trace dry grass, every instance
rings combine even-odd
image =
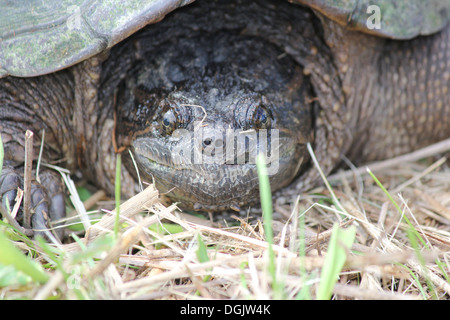
[[[356,226],[356,238],[333,291],[333,299],[450,299],[450,219],[450,168],[445,159],[429,161],[402,162],[374,172],[401,208],[401,214],[369,175],[336,175],[332,187],[342,210],[337,209],[327,188],[319,187],[295,199],[277,199],[274,203],[274,228],[277,283],[282,284],[280,296],[275,295],[271,278],[268,272],[268,248],[258,211],[223,221],[214,221],[180,212],[175,205],[165,206],[160,202],[157,190],[150,186],[140,194],[123,203],[120,209],[121,227],[120,238],[116,240],[113,235],[115,217],[113,212],[106,215],[73,243],[57,246],[51,251],[47,245],[18,241],[13,242],[43,265],[51,280],[41,286],[30,282],[25,285],[13,285],[0,288],[0,297],[9,299],[21,297],[36,299],[271,299],[278,297],[285,299],[315,299],[332,227],[336,222],[343,227]],[[425,243],[412,243],[408,233],[411,228],[402,216],[406,216]]]

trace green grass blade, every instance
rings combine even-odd
[[[19,286],[24,286],[31,282],[32,281],[31,277],[18,270],[11,265],[7,266],[0,264],[0,288],[4,288],[10,286],[16,287]]]
[[[1,175],[3,165],[4,151],[3,145],[1,137],[1,134],[0,136],[0,173]]]
[[[30,260],[8,240],[4,234],[0,231],[0,263],[6,266],[11,265],[17,269],[28,275],[35,281],[41,283],[45,283],[49,278],[47,274],[41,268],[38,264]]]
[[[389,192],[372,172],[368,167],[367,171],[372,178],[381,189],[383,191],[399,213],[409,228],[406,233],[409,240],[411,246],[414,250],[417,258],[421,266],[425,273],[425,279],[428,286],[434,297],[436,297],[435,288],[432,282],[429,278],[428,274],[428,270],[425,263],[425,260],[421,252],[420,243],[425,249],[429,250],[430,249],[428,245],[418,231],[413,225],[407,216],[402,211],[400,207],[397,203],[393,198]]]
[[[396,265],[398,265],[406,269],[409,273],[413,279],[416,284],[416,286],[420,291],[424,300],[427,300],[428,298],[426,292],[421,283],[419,279],[413,271],[405,265],[396,263]]]
[[[430,249],[429,248],[424,239],[423,239],[415,228],[410,221],[406,215],[404,215],[400,207],[397,203],[393,198],[389,192],[373,173],[371,171],[368,167],[367,171],[372,178],[376,183],[382,190],[386,195],[391,202],[399,213],[402,215],[405,222],[409,226],[412,233],[408,236],[413,236],[414,235],[421,243],[426,249]]]
[[[240,284],[244,291],[245,290],[247,292],[249,291],[247,282],[245,274],[245,270],[248,266],[248,262],[246,261],[242,261],[239,266],[240,272]]]
[[[176,234],[184,231],[183,227],[177,224],[173,223],[164,223],[158,222],[160,223],[156,223],[149,226],[148,229],[160,235],[172,234]]]
[[[343,213],[345,213],[348,215],[347,211],[345,209],[340,203],[333,190],[324,173],[317,159],[310,143],[307,143],[307,148],[313,162],[321,177],[331,196],[332,202],[336,207],[337,209]]]
[[[200,263],[205,263],[209,261],[210,261],[207,250],[207,247],[204,242],[200,233],[198,233],[197,236],[198,248],[196,251],[196,256]],[[207,282],[211,277],[210,275],[206,275],[202,278],[203,282]],[[197,290],[195,294],[200,296],[200,291]]]
[[[111,235],[107,234],[96,238],[86,246],[81,242],[83,241],[76,236],[76,242],[80,244],[82,250],[78,252],[72,254],[71,261],[72,264],[77,264],[84,260],[88,261],[92,268],[93,266],[93,259],[91,265],[91,259],[98,257],[101,253],[110,251],[114,244],[116,239]]]
[[[257,168],[259,181],[260,195],[261,205],[263,217],[263,222],[265,236],[268,243],[269,264],[268,269],[269,269],[269,273],[272,279],[272,284],[274,291],[274,295],[276,299],[281,299],[281,286],[279,281],[277,281],[276,274],[276,269],[275,256],[273,248],[273,231],[272,226],[273,222],[272,213],[272,197],[268,173],[265,160],[264,155],[258,154],[256,161]]]
[[[116,239],[118,238],[119,226],[120,209],[121,195],[121,156],[119,152],[116,157],[116,167],[115,188],[115,196],[116,214],[114,228],[114,234]]]
[[[197,234],[198,250],[197,248],[196,254],[199,261],[200,262],[202,263],[207,262],[210,260],[207,252],[207,248],[200,234]]]
[[[306,246],[305,235],[306,231],[305,222],[305,212],[300,212],[298,219],[298,230],[299,237],[298,235],[299,247],[299,257],[306,257]],[[311,300],[310,289],[310,285],[307,285],[308,279],[311,275],[308,276],[305,265],[301,263],[300,268],[300,275],[302,282],[306,285],[303,285],[301,290],[297,293],[296,300]]]
[[[347,253],[350,249],[355,239],[356,233],[356,228],[352,227],[345,229],[340,229],[337,224],[335,224],[330,238],[328,249],[325,259],[324,265],[322,269],[321,277],[317,294],[317,299],[322,300],[330,300],[334,286],[343,267],[347,257]]]
[[[263,155],[259,154],[256,162],[259,180],[260,196],[262,210],[264,225],[264,229],[266,240],[269,244],[269,254],[272,261],[274,252],[272,246],[273,242],[272,215],[272,198],[270,184],[266,165],[265,160]],[[275,263],[271,268],[271,272],[274,271]]]

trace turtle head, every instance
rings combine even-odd
[[[308,86],[301,69],[287,54],[280,58],[281,52],[277,47],[258,39],[226,34],[223,43],[212,38],[203,37],[178,42],[176,52],[172,53],[169,48],[158,48],[152,55],[140,62],[133,72],[124,82],[119,93],[120,135],[132,152],[139,169],[140,176],[149,181],[155,180],[159,189],[182,206],[209,211],[240,208],[259,199],[259,185],[256,164],[256,156],[261,153],[266,159],[272,189],[276,190],[290,183],[302,170],[307,162],[306,144],[312,137],[312,116],[311,107],[307,100],[309,95]]]

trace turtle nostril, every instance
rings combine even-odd
[[[221,148],[224,146],[224,142],[223,139],[216,139],[214,144],[216,148]]]
[[[224,146],[224,142],[223,139],[218,138],[216,139],[211,138],[207,138],[203,140],[203,145],[205,148],[208,147],[222,148]]]
[[[205,140],[204,138],[203,144],[206,146],[210,146],[212,143],[212,139],[210,138],[206,138]]]

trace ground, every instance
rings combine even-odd
[[[382,186],[363,169],[361,174],[336,174],[330,181],[331,187],[321,186],[299,197],[297,202],[286,204],[286,199],[274,199],[271,229],[257,211],[223,220],[223,216],[196,216],[178,211],[175,205],[162,204],[163,197],[150,185],[140,194],[122,203],[119,212],[121,218],[117,224],[115,212],[98,216],[101,220],[86,233],[81,231],[71,239],[72,244],[50,245],[42,241],[32,242],[3,222],[0,230],[10,241],[0,243],[5,248],[0,253],[0,297],[6,299],[189,299],[410,299],[450,299],[450,170],[447,149],[425,159],[391,164],[386,168],[373,171]],[[29,257],[24,262],[19,258],[5,264],[5,253],[11,244],[20,250],[20,255]],[[32,272],[23,265],[31,264],[38,271]],[[108,203],[100,202],[96,205],[105,208]],[[102,192],[94,194],[93,198],[103,197]],[[73,224],[73,217],[65,223]],[[340,226],[337,234],[333,226]]]

